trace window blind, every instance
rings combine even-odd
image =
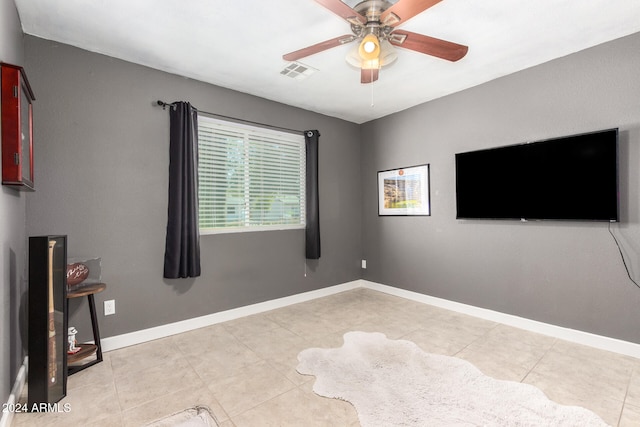
[[[292,228],[303,228],[305,223],[305,147],[303,135],[299,135],[213,119],[205,116],[198,117],[199,158],[199,224],[201,233],[245,231]]]

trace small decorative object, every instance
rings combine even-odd
[[[83,263],[78,262],[67,265],[67,286],[74,286],[80,284],[88,278],[90,271],[88,267]]]
[[[430,216],[429,164],[378,172],[379,215],[394,215],[398,216],[417,215]]]
[[[69,257],[67,261],[67,282],[69,289],[79,285],[83,287],[88,285],[101,283],[101,257]]]
[[[80,351],[81,347],[77,346],[76,334],[78,333],[75,327],[69,327],[68,330],[68,348],[67,353],[70,354],[74,354]]]

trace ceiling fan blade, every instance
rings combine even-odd
[[[438,57],[450,61],[454,62],[459,60],[465,56],[468,50],[467,46],[403,30],[396,30],[390,35],[389,42],[393,45],[425,54]]]
[[[379,70],[378,68],[368,69],[362,68],[361,71],[361,83],[364,84],[371,83],[377,80],[378,80],[379,74]]]
[[[380,16],[380,21],[390,26],[396,26],[402,23],[404,23],[411,18],[440,2],[442,0],[399,0],[398,2],[383,12]]]
[[[309,46],[305,48],[288,53],[283,55],[283,59],[289,61],[294,61],[329,49],[338,46],[348,43],[356,39],[355,35],[347,34]]]
[[[362,25],[366,24],[367,19],[346,4],[339,0],[314,0],[318,3],[349,22],[355,24],[360,23],[358,24]]]

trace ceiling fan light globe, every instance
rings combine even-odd
[[[370,60],[362,61],[361,65],[361,69],[371,70],[372,69],[379,69],[381,66],[380,61],[377,59],[372,59],[374,60]]]
[[[380,52],[379,57],[371,60],[366,60],[361,57],[359,53],[359,46],[357,45],[349,51],[345,58],[347,63],[357,69],[369,69],[373,63],[372,61],[377,61],[378,65],[373,68],[379,68],[390,64],[397,60],[398,56],[396,51],[392,44],[385,40],[380,40]]]
[[[382,40],[380,47],[380,54],[379,56],[380,66],[385,66],[390,64],[397,60],[398,56],[395,49],[391,43],[386,40]]]
[[[359,46],[359,53],[360,57],[364,60],[370,60],[377,59],[380,54],[380,43],[377,37],[373,34],[369,34],[365,36]]]
[[[363,43],[363,48],[366,53],[372,53],[376,49],[376,45],[375,43],[371,41],[366,41],[368,42]]]
[[[355,49],[353,49],[346,55],[345,59],[348,64],[356,68],[361,68],[361,64],[362,60],[359,55],[358,51],[358,47],[356,45]]]

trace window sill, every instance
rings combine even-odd
[[[298,229],[305,229],[307,225],[301,224],[294,225],[265,226],[243,227],[230,227],[215,229],[200,230],[200,236],[209,235],[221,234],[240,233],[250,232],[273,231],[293,230]]]

